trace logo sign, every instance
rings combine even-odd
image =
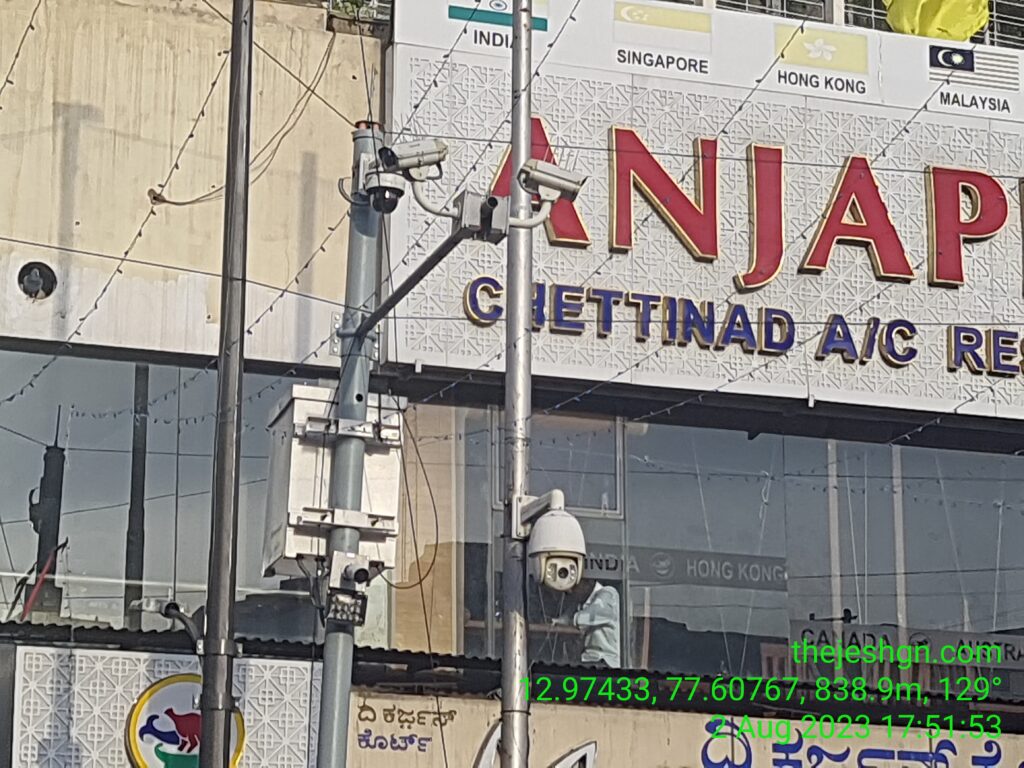
[[[869,70],[868,38],[863,35],[829,30],[794,28],[792,25],[775,25],[775,52],[785,64],[811,68],[832,70],[857,74],[867,74]]]
[[[201,677],[197,674],[180,674],[165,678],[151,685],[136,701],[129,713],[125,733],[126,750],[133,768],[198,768],[201,725],[197,704],[201,690]],[[239,766],[244,746],[244,724],[241,712],[234,713],[231,743],[231,768]]]
[[[450,0],[448,6],[448,18],[454,20],[480,24],[507,27],[513,27],[513,0]],[[537,31],[547,31],[548,27],[547,8],[547,0],[539,0],[534,4],[533,23],[533,29]]]
[[[731,553],[717,553],[709,551],[632,547],[625,563],[619,549],[594,546],[587,554],[585,561],[585,573],[588,577],[620,580],[626,568],[634,582],[645,586],[664,585],[694,585],[783,592],[787,590],[787,563],[785,558]]]
[[[930,45],[929,50],[929,80],[936,82],[948,82],[955,85],[974,86],[999,90],[1019,91],[1021,86],[1020,67],[1019,60],[1016,54],[1008,52],[935,45]]]
[[[616,41],[675,50],[710,52],[712,19],[711,15],[702,11],[651,5],[621,0],[616,0],[614,7],[614,36]]]

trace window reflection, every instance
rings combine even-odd
[[[14,606],[19,578],[36,563],[39,538],[29,517],[29,492],[37,502],[45,448],[56,443],[63,451],[63,479],[55,541],[68,542],[55,559],[54,602],[35,600],[29,620],[116,627],[168,628],[163,618],[134,611],[130,602],[141,597],[174,598],[191,614],[202,608],[205,596],[210,511],[216,375],[212,371],[96,359],[60,358],[25,396],[0,412],[0,480],[4,501],[0,511],[0,603],[3,617],[20,618],[33,578]],[[271,407],[292,382],[275,376],[246,375],[244,391],[238,555],[239,599],[268,590],[278,591],[279,582],[261,577],[260,569],[267,463],[266,421]],[[14,391],[49,358],[38,355],[0,351],[0,392]],[[125,582],[133,552],[141,554],[141,583],[126,592]],[[138,506],[141,538],[128,539],[128,521],[134,493]],[[275,623],[263,616],[259,627],[239,621],[241,633]],[[133,481],[133,448],[139,453]]]
[[[679,426],[632,424],[601,417],[537,417],[533,420],[532,492],[561,488],[587,534],[586,586],[571,594],[550,593],[529,580],[527,608],[533,659],[551,663],[582,663],[603,657],[611,615],[596,627],[576,619],[602,589],[613,590],[617,604],[618,664],[685,673],[763,675],[824,673],[794,665],[788,645],[808,633],[911,636],[934,631],[1003,640],[1024,649],[1024,553],[1014,544],[1024,536],[1024,458],[973,453]],[[54,443],[64,451],[59,529],[46,540],[66,544],[54,557],[57,593],[38,595],[31,620],[118,627],[133,626],[125,586],[134,450],[141,438],[132,414],[140,369],[132,362],[61,358],[25,397],[0,411],[0,610],[17,618],[26,598],[15,594],[19,579],[40,556],[30,510],[43,517],[46,498],[38,493],[46,452]],[[499,410],[421,406],[407,413],[398,568],[376,587],[381,616],[373,644],[496,657],[501,649],[502,448]],[[174,597],[195,614],[204,602],[214,428],[215,374],[187,368],[153,364],[146,367],[144,485],[135,461],[136,495],[144,502],[141,597]],[[272,376],[246,376],[239,537],[239,632],[253,636],[309,640],[316,622],[304,585],[263,578],[260,572],[270,409],[293,382]],[[23,353],[0,352],[0,393],[16,390],[47,358]],[[1003,667],[1007,690],[1024,682],[1024,650]],[[138,616],[142,628],[167,629],[162,619]],[[937,679],[941,669],[913,671]]]
[[[790,643],[804,637],[904,638],[941,630],[1024,645],[1024,556],[1008,543],[1024,535],[1024,459],[937,449],[900,448],[882,444],[676,426],[631,424],[603,418],[562,418],[547,422],[536,419],[531,481],[535,493],[559,486],[568,491],[587,538],[587,594],[552,594],[529,580],[527,605],[532,658],[543,663],[582,663],[589,639],[572,621],[596,583],[613,587],[619,598],[620,663],[624,666],[703,674],[819,676],[833,671],[794,663]],[[461,586],[451,597],[464,621],[441,651],[499,656],[501,651],[501,484],[496,480],[501,458],[500,412],[437,408],[460,416],[438,418],[438,435],[454,427],[444,454],[432,453],[428,468],[440,486],[457,486],[450,522],[442,522],[441,546],[454,548],[455,579]],[[444,573],[427,594],[436,615],[443,616]],[[936,667],[908,672],[923,683],[953,672]],[[1024,676],[1024,662],[1017,661],[1021,675],[1004,668],[1006,685]],[[411,619],[396,610],[397,625]],[[441,445],[436,434],[426,446]]]
[[[784,637],[788,634],[785,595],[786,520],[782,482],[782,439],[764,435],[750,441],[744,433],[654,426],[627,430],[626,497],[629,545],[632,648],[636,665],[661,669],[688,669],[708,675],[730,670],[733,674],[759,674],[759,637]]]

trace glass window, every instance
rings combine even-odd
[[[530,456],[530,492],[537,496],[557,488],[565,493],[567,507],[583,513],[619,514],[617,449],[618,429],[614,420],[535,414],[531,421]],[[503,444],[504,431],[500,412],[496,411],[497,429],[497,456],[503,476],[505,458]],[[503,484],[496,488],[495,504],[499,507],[504,489]]]
[[[759,646],[753,638],[787,636],[785,581],[786,529],[782,439],[764,434],[750,441],[745,433],[677,427],[632,425],[626,429],[626,501],[630,573],[631,647],[635,666],[705,673],[760,674]]]
[[[29,620],[122,628],[168,629],[169,624],[159,616],[143,614],[131,602],[143,597],[174,598],[190,613],[203,615],[210,518],[216,374],[208,370],[107,360],[62,357],[52,364],[24,396],[0,410],[0,484],[6,501],[0,510],[0,618],[20,616],[30,602]],[[312,615],[306,593],[280,589],[280,579],[266,579],[260,574],[268,455],[267,421],[271,409],[293,381],[282,377],[246,374],[244,391],[238,546],[238,632],[293,639],[310,636]],[[50,356],[0,351],[0,393],[16,391]],[[49,572],[55,576],[32,595],[35,569],[42,570],[52,556]]]
[[[850,25],[886,31],[890,29],[887,22],[887,9],[883,0],[846,0],[845,5],[846,23]]]
[[[725,9],[769,14],[779,16],[821,21],[825,19],[825,0],[717,0],[716,7]]]

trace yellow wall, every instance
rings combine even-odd
[[[186,200],[211,191],[224,181],[229,70],[224,67],[192,139],[187,139],[229,49],[230,25],[201,0],[91,0],[72,3],[42,2],[26,37],[8,85],[0,96],[0,294],[0,335],[65,340],[91,306],[145,220],[142,236],[96,312],[85,322],[79,342],[212,354],[216,350],[223,209],[221,200],[181,207],[160,204],[147,222],[148,190],[163,182],[181,145],[188,143],[165,194],[171,199]],[[252,150],[255,157],[297,108],[303,112],[282,140],[266,172],[252,183],[249,264],[250,285],[248,316],[253,321],[314,252],[347,207],[337,192],[337,178],[350,175],[352,127],[345,121],[365,119],[369,110],[363,60],[365,54],[374,114],[380,113],[381,47],[375,38],[325,32],[324,12],[317,3],[287,3],[257,1],[255,41],[267,51],[254,53]],[[339,228],[292,289],[312,298],[285,297],[246,340],[250,358],[300,359],[328,335],[331,310],[344,293],[345,227]],[[6,0],[0,7],[0,63],[6,71],[29,23],[37,0]],[[53,297],[32,303],[15,285],[19,267],[35,259],[53,266],[61,283]],[[316,97],[302,98],[308,84],[333,41]],[[213,8],[230,15],[230,0],[211,0]]]

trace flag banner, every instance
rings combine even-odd
[[[974,35],[989,25],[989,0],[884,0],[887,11],[887,21],[892,30],[896,32],[955,41],[968,41]]]
[[[951,46],[931,45],[929,49],[929,80],[936,82],[948,82],[955,85],[964,85],[1019,92],[1021,86],[1020,61],[1016,52],[984,50]]]
[[[616,0],[614,7],[614,38],[618,42],[669,49],[708,53],[711,49],[712,16],[708,13],[699,11],[665,7],[621,0]]]
[[[512,0],[449,0],[448,9],[448,19],[511,28],[513,24],[513,9]],[[538,31],[548,31],[548,0],[534,0],[533,15],[533,30]]]
[[[868,39],[865,35],[829,30],[801,28],[779,23],[775,28],[775,51],[783,64],[861,74],[867,74],[869,69]]]

